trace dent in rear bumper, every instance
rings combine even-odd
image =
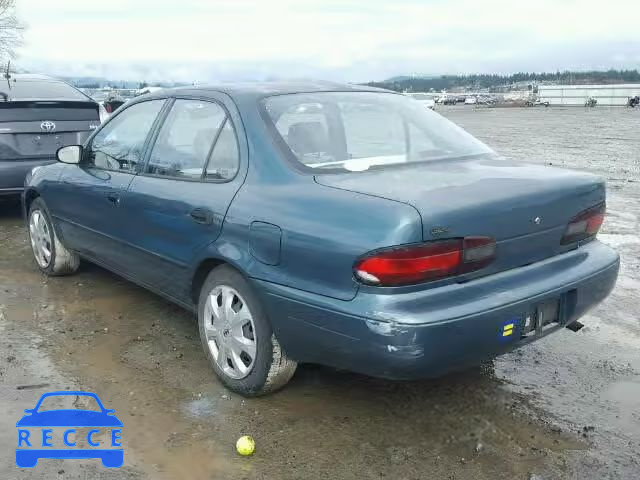
[[[533,305],[571,292],[571,302],[566,308],[565,324],[573,322],[606,297],[615,286],[620,260],[615,251],[598,242],[592,242],[578,249],[533,265],[482,278],[466,284],[456,284],[425,291],[394,295],[376,295],[360,292],[352,302],[344,302],[258,281],[275,332],[286,351],[296,360],[330,365],[372,375],[393,378],[411,378],[432,376],[479,362],[519,346],[519,322]],[[517,322],[513,338],[503,342],[498,333],[507,320]]]

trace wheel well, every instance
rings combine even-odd
[[[32,203],[35,199],[39,197],[39,196],[38,192],[32,189],[29,189],[25,194],[25,202],[24,200],[25,208],[25,215],[27,215],[28,217],[29,210]]]
[[[200,291],[203,284],[210,271],[219,266],[228,263],[223,260],[210,258],[201,262],[196,271],[193,277],[191,289],[191,297],[194,305],[198,306]]]

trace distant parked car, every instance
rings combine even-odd
[[[98,102],[101,108],[101,115],[105,118],[126,102],[126,99],[121,96],[116,92],[100,90],[91,95],[91,97],[94,101]]]
[[[114,93],[115,94],[108,95],[106,99],[104,100],[103,104],[106,111],[110,114],[112,113],[125,103],[127,101],[119,95]]]
[[[419,102],[424,106],[431,109],[435,109],[435,105],[436,103],[435,99],[435,95],[424,93],[410,93],[406,94]]]
[[[80,258],[95,262],[197,313],[201,343],[214,371],[228,388],[247,396],[271,392],[289,382],[298,362],[318,363],[387,378],[412,378],[434,376],[473,365],[565,327],[578,330],[580,317],[609,294],[618,276],[618,253],[595,239],[605,214],[605,183],[599,176],[506,160],[446,119],[402,94],[364,87],[306,82],[297,84],[265,84],[174,89],[146,95],[125,104],[83,145],[63,147],[58,153],[59,163],[42,168],[31,174],[23,197],[33,255],[38,266],[47,275],[71,274],[79,267]]]
[[[57,149],[66,145],[82,143],[100,124],[100,109],[97,103],[74,87],[62,81],[40,75],[22,74],[15,74],[0,85],[0,195],[18,195],[22,192],[26,175],[32,168],[54,162]]]
[[[525,106],[530,107],[535,107],[540,106],[549,107],[551,103],[547,101],[543,101],[539,99],[536,99],[532,100],[530,99],[525,102]]]
[[[161,88],[163,87],[147,86],[149,87],[144,87],[137,90],[135,94],[136,96],[149,94],[151,93],[155,93],[163,89]]]
[[[477,96],[477,103],[480,104],[487,106],[494,106],[497,102],[497,98],[493,96],[487,95]]]
[[[464,104],[469,105],[473,105],[477,104],[477,98],[474,96],[467,96],[464,101]]]

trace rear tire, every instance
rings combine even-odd
[[[76,272],[79,266],[80,260],[77,254],[68,250],[63,244],[59,238],[53,226],[49,212],[44,201],[40,198],[36,198],[32,203],[29,210],[28,219],[28,230],[29,238],[36,263],[41,271],[47,275],[52,276],[70,275]]]
[[[283,387],[292,377],[298,364],[286,355],[275,336],[262,305],[249,282],[237,271],[225,264],[212,270],[207,277],[201,289],[198,307],[198,321],[200,336],[205,353],[214,370],[224,385],[231,390],[244,396],[258,396],[273,392]]]

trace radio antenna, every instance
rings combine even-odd
[[[5,79],[6,78],[9,90],[10,88],[11,90],[11,85],[10,81],[11,77],[10,68],[10,59],[7,64],[6,71],[4,75]]]

